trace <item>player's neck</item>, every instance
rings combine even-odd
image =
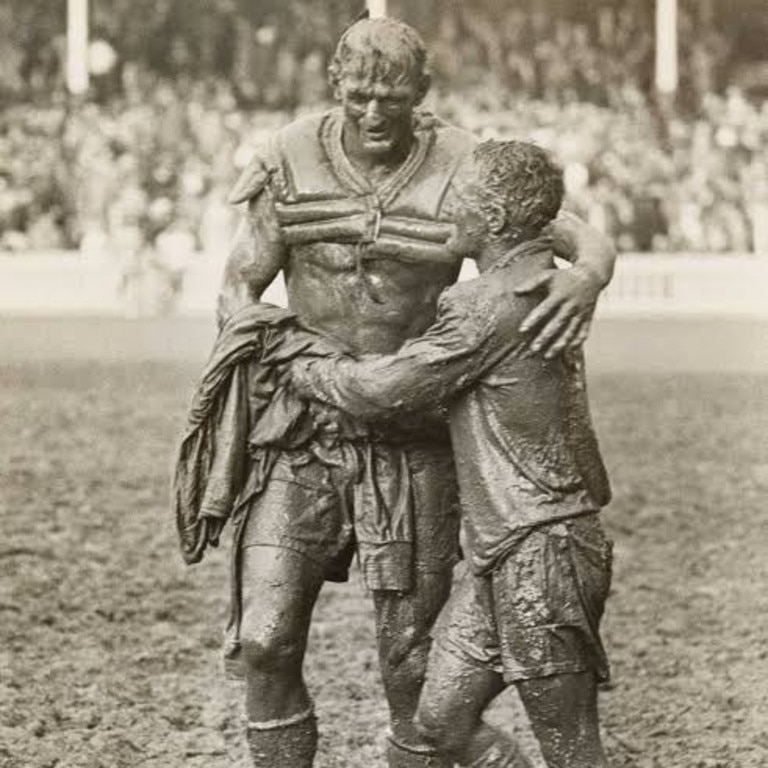
[[[485,244],[477,259],[478,272],[482,273],[500,269],[523,260],[536,254],[550,253],[551,242],[546,238],[534,238],[515,242],[508,239],[495,239]]]
[[[506,262],[511,251],[516,250],[516,245],[508,243],[510,241],[494,238],[489,238],[484,244],[477,258],[477,263],[478,271],[482,273],[494,268],[498,265],[502,264]]]

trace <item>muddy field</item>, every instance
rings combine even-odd
[[[201,565],[186,570],[178,557],[167,503],[170,456],[198,365],[184,364],[61,362],[15,363],[0,369],[0,735],[0,766],[7,768],[228,768],[245,766],[239,732],[238,691],[225,685],[220,674],[218,649],[226,608],[226,551],[216,552]],[[606,742],[615,768],[761,768],[768,765],[768,529],[765,507],[768,478],[768,376],[611,374],[596,375],[591,388],[595,415],[617,496],[605,520],[616,542],[615,586],[606,621],[606,636],[616,675],[613,687],[600,695]],[[369,601],[356,581],[326,588],[316,611],[307,668],[322,728],[319,768],[381,767],[386,717],[376,666]],[[509,721],[516,717],[515,699],[507,696],[493,716]]]

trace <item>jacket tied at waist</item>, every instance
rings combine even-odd
[[[195,392],[188,414],[187,426],[176,461],[173,485],[173,505],[182,556],[189,565],[201,561],[207,545],[217,546],[223,527],[231,517],[238,523],[247,515],[254,499],[265,489],[277,457],[288,455],[299,461],[315,461],[330,467],[340,461],[355,468],[355,531],[369,588],[408,591],[412,587],[413,505],[407,438],[392,442],[324,405],[300,399],[289,386],[284,373],[285,364],[299,356],[326,357],[344,352],[337,345],[301,328],[296,317],[285,309],[257,303],[233,315],[223,328]]]

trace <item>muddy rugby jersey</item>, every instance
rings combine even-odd
[[[453,231],[451,181],[458,166],[474,146],[474,138],[466,132],[448,125],[425,112],[414,115],[414,140],[409,155],[400,167],[380,183],[374,184],[348,160],[342,145],[343,112],[338,108],[325,113],[302,118],[282,128],[259,150],[236,184],[230,196],[230,203],[242,203],[256,196],[269,183],[275,199],[275,213],[284,245],[296,256],[307,250],[343,248],[354,254],[362,269],[367,260],[386,258],[410,262],[428,262],[458,266],[461,260],[445,247]]]

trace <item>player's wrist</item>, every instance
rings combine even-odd
[[[593,286],[598,290],[602,290],[610,281],[610,277],[605,275],[599,268],[588,262],[582,261],[574,264],[571,268],[575,274],[582,278],[586,282]]]

